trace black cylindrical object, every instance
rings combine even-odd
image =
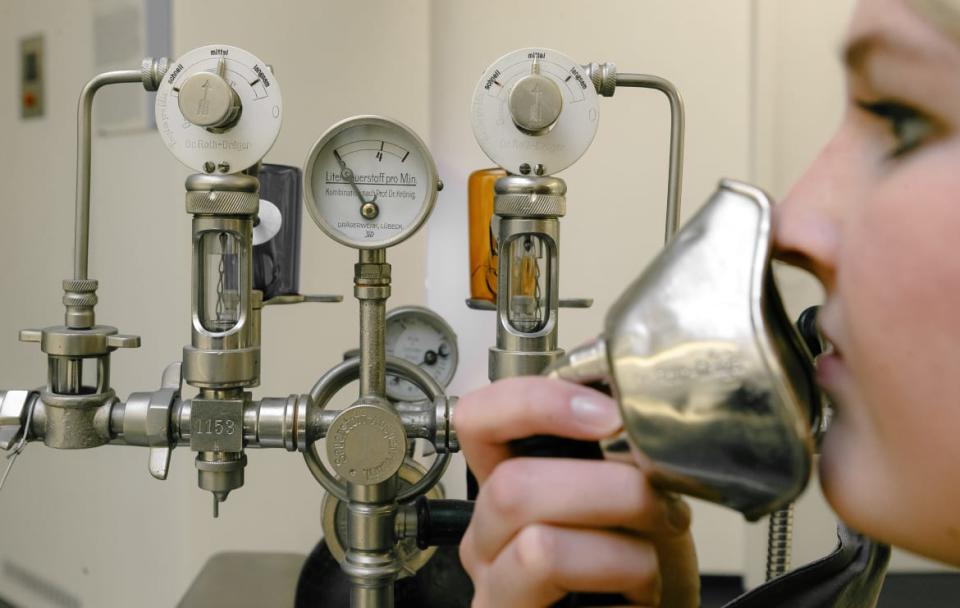
[[[417,545],[421,550],[433,546],[453,546],[459,544],[470,522],[474,508],[474,502],[462,500],[427,499],[421,496],[416,503],[418,524],[417,531]]]
[[[599,443],[592,441],[579,440],[562,437],[545,436],[535,436],[512,441],[509,444],[512,453],[517,457],[558,458],[567,458],[593,460],[602,460],[603,456]]]

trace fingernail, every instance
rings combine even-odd
[[[614,401],[605,398],[587,395],[576,395],[571,399],[570,406],[572,412],[576,419],[583,424],[604,433],[612,433],[618,430],[621,425],[620,414]]]
[[[690,507],[681,499],[675,496],[668,496],[666,500],[667,514],[667,522],[669,526],[674,532],[679,533],[686,532],[691,523],[691,514]]]

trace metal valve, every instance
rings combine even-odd
[[[327,454],[333,468],[340,477],[353,484],[371,485],[385,482],[398,472],[404,460],[407,440],[403,423],[395,410],[387,405],[372,400],[368,403],[359,403],[342,411],[336,418],[328,431]]]
[[[130,395],[124,407],[123,414],[122,431],[125,442],[132,445],[144,445],[149,447],[148,467],[151,474],[156,479],[163,480],[167,478],[171,453],[176,444],[170,426],[171,413],[174,403],[179,400],[182,382],[181,363],[177,362],[168,366],[163,374],[160,389],[151,393],[134,393]]]
[[[235,125],[241,115],[242,105],[238,93],[231,87],[226,78],[226,58],[220,57],[216,73],[199,72],[186,79],[179,92],[178,99],[179,108],[184,117],[191,123],[216,133],[225,131]]]
[[[512,120],[516,126],[524,132],[531,135],[541,135],[547,132],[556,124],[563,107],[563,97],[559,87],[553,80],[541,74],[539,59],[534,57],[531,68],[531,73],[518,81],[511,89],[508,100],[508,106]]]

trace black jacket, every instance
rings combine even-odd
[[[838,528],[838,546],[832,553],[821,559],[791,571],[776,579],[748,592],[725,606],[725,608],[870,608],[875,606],[881,589],[890,557],[890,547],[875,542],[841,525]]]

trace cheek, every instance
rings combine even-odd
[[[836,296],[840,299],[844,316],[845,358],[855,386],[853,402],[841,404],[840,422],[825,446],[825,488],[842,513],[856,511],[874,521],[862,523],[865,533],[881,519],[885,536],[897,528],[897,518],[915,525],[924,510],[933,520],[958,517],[928,511],[932,503],[942,504],[947,492],[956,505],[960,492],[943,486],[957,487],[958,474],[952,464],[960,461],[960,443],[955,439],[960,426],[960,196],[960,146],[943,145],[921,153],[875,177],[858,201],[850,201],[844,206],[841,229],[842,241],[838,255]],[[866,501],[884,505],[883,513],[876,513]]]
[[[926,402],[923,409],[946,399],[953,400],[960,383],[960,343],[960,146],[942,148],[892,172],[889,178],[877,181],[860,203],[852,203],[843,219],[840,255],[837,265],[837,291],[842,301],[848,333],[847,358],[863,396],[876,411],[876,421],[895,427],[904,423],[900,415],[918,414],[918,403]]]

